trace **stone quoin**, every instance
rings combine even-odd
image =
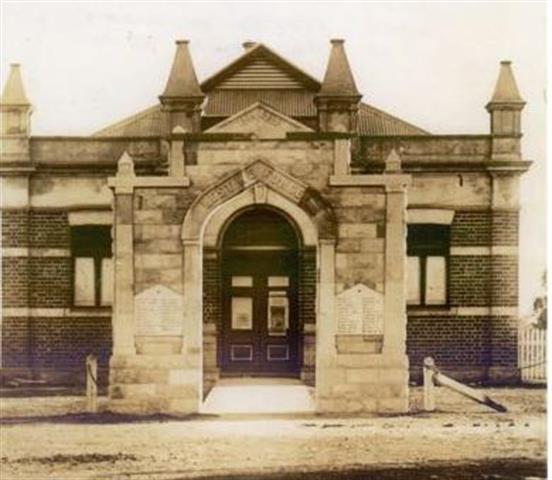
[[[518,381],[517,358],[519,176],[530,167],[521,154],[521,112],[524,106],[509,62],[502,62],[494,93],[486,107],[490,115],[490,132],[478,135],[436,135],[362,102],[342,39],[332,40],[324,80],[318,81],[261,43],[245,42],[243,55],[200,83],[195,72],[188,41],[178,41],[167,84],[156,105],[86,137],[31,135],[31,107],[18,65],[13,65],[1,99],[2,267],[1,380],[22,376],[68,385],[84,382],[83,365],[89,353],[99,358],[99,385],[108,385],[110,410],[121,412],[197,413],[206,395],[222,376],[293,376],[314,387],[317,412],[407,412],[409,381],[420,381],[423,357],[432,356],[442,370],[462,380],[507,383]]]

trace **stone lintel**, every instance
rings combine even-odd
[[[442,209],[428,208],[426,209],[412,208],[407,209],[407,222],[410,224],[430,223],[434,224],[451,225],[454,218],[455,210],[451,209]]]

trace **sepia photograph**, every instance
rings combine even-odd
[[[0,479],[5,480],[178,480],[182,479],[307,480],[534,480],[547,478],[547,245],[550,174],[548,164],[549,2],[193,1],[0,1],[0,277]]]

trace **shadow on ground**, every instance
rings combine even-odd
[[[20,417],[6,417],[0,418],[0,425],[50,424],[87,424],[91,425],[112,424],[146,423],[159,423],[173,421],[186,421],[202,419],[209,419],[218,418],[219,415],[197,414],[182,416],[164,414],[144,415],[139,415],[121,414],[109,412],[101,413],[83,413],[52,415],[47,416],[43,415]]]
[[[453,463],[437,462],[408,466],[351,466],[346,469],[334,470],[298,470],[291,472],[268,472],[258,471],[250,473],[243,472],[239,473],[198,472],[192,477],[195,479],[228,480],[362,480],[529,480],[545,479],[547,474],[546,461],[537,461],[526,458],[507,458],[480,462],[462,463]],[[169,471],[135,472],[137,473],[126,472],[111,476],[101,477],[107,479],[149,480],[153,479],[182,480],[190,478],[185,472]]]

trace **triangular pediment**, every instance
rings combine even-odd
[[[270,89],[305,89],[315,91],[320,90],[320,82],[263,44],[259,43],[232,62],[202,82],[201,86],[202,92],[208,92],[214,89],[239,89],[244,88],[249,89],[253,88]]]
[[[274,139],[279,138],[285,138],[288,132],[311,132],[312,130],[299,122],[260,102],[257,102],[206,131],[208,133],[247,133],[251,134],[256,138]]]

